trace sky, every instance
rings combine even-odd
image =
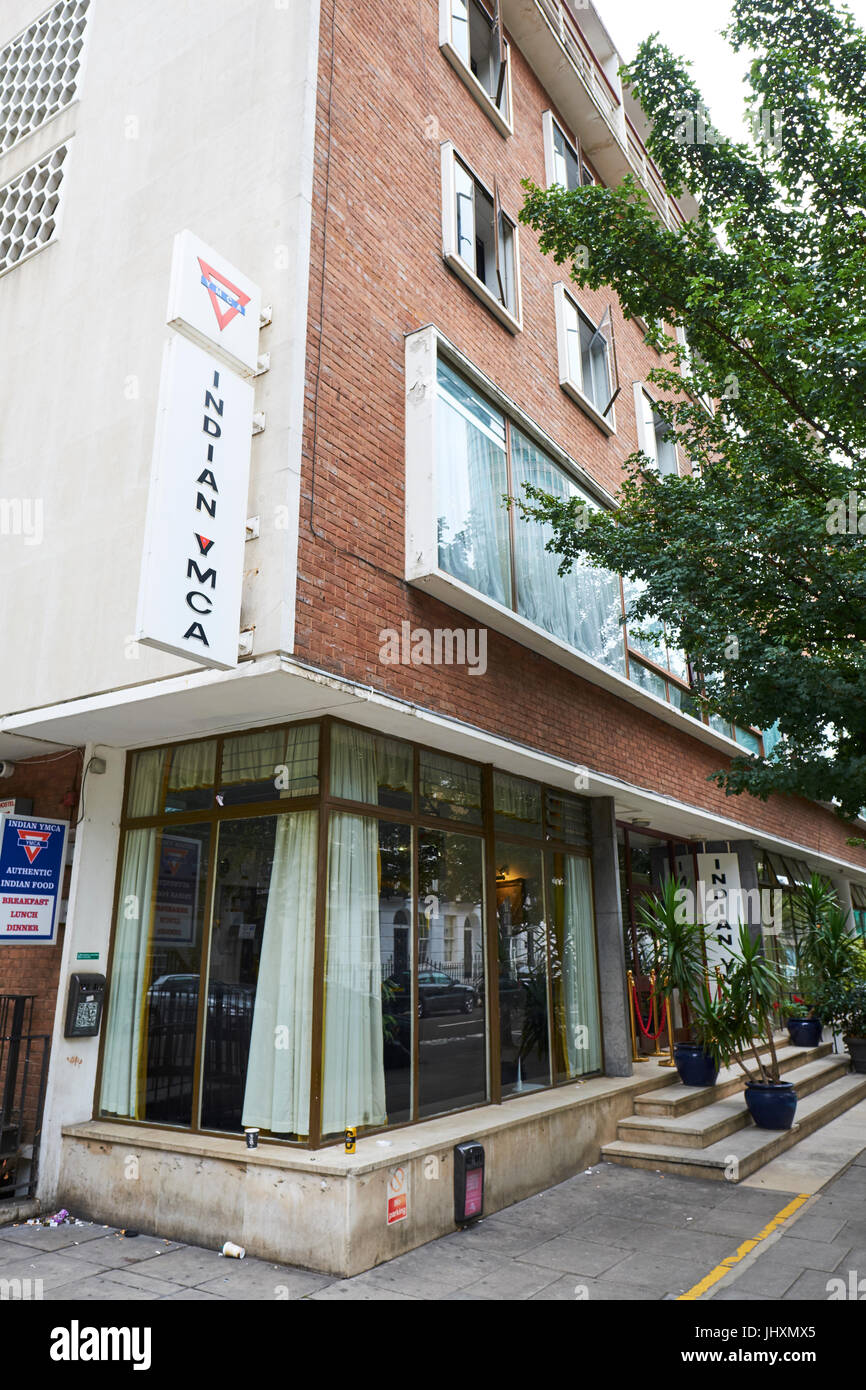
[[[731,139],[744,139],[747,129],[743,121],[744,77],[748,71],[749,58],[745,51],[735,54],[719,33],[729,22],[731,6],[727,0],[648,0],[595,0],[595,4],[615,44],[626,62],[632,59],[640,41],[655,31],[672,51],[693,62],[692,75],[708,106],[715,126]],[[862,28],[866,28],[866,0],[847,0],[847,5]]]

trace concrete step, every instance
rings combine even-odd
[[[752,1123],[745,1099],[744,1091],[740,1090],[724,1099],[685,1114],[635,1115],[620,1120],[617,1129],[617,1139],[633,1142],[670,1145],[693,1148],[705,1148]],[[848,1056],[832,1055],[816,1059],[788,1072],[787,1079],[795,1085],[798,1101],[847,1074],[849,1067]]]
[[[602,1159],[626,1166],[715,1180],[737,1182],[750,1175],[766,1163],[856,1104],[866,1098],[866,1075],[852,1073],[832,1082],[799,1102],[794,1126],[788,1131],[769,1131],[749,1125],[704,1148],[616,1140],[602,1148]]]
[[[745,1079],[740,1068],[735,1065],[721,1070],[716,1085],[711,1087],[688,1087],[679,1081],[636,1097],[634,1105],[635,1113],[641,1115],[671,1117],[686,1114],[719,1101],[744,1089]],[[812,1060],[832,1054],[832,1042],[826,1042],[813,1049],[794,1048],[789,1041],[776,1043],[780,1072],[784,1074],[802,1065],[806,1059]],[[769,1057],[768,1049],[760,1052],[762,1060]],[[755,1068],[754,1057],[750,1067]]]

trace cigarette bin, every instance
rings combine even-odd
[[[454,1146],[454,1183],[455,1221],[457,1225],[463,1225],[481,1217],[483,1209],[483,1196],[485,1156],[483,1146],[476,1141],[470,1141]]]
[[[73,973],[70,978],[64,1033],[64,1038],[89,1037],[98,1035],[102,1015],[106,983],[105,976],[97,974]]]

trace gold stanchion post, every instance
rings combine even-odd
[[[650,1059],[638,1053],[635,1018],[634,1014],[635,1010],[635,990],[634,977],[630,968],[627,972],[627,978],[629,1001],[629,1011],[633,1053],[633,1062],[644,1062]]]
[[[654,969],[650,974],[652,1028],[655,1035],[654,1040],[654,1049],[653,1058],[662,1056],[659,1043],[658,1006],[656,992],[656,973]]]

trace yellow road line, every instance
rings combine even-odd
[[[814,1194],[800,1194],[785,1207],[754,1237],[746,1240],[738,1248],[735,1253],[724,1260],[697,1284],[679,1297],[678,1301],[693,1301],[698,1299],[718,1282],[762,1241],[770,1235],[807,1201]]]

